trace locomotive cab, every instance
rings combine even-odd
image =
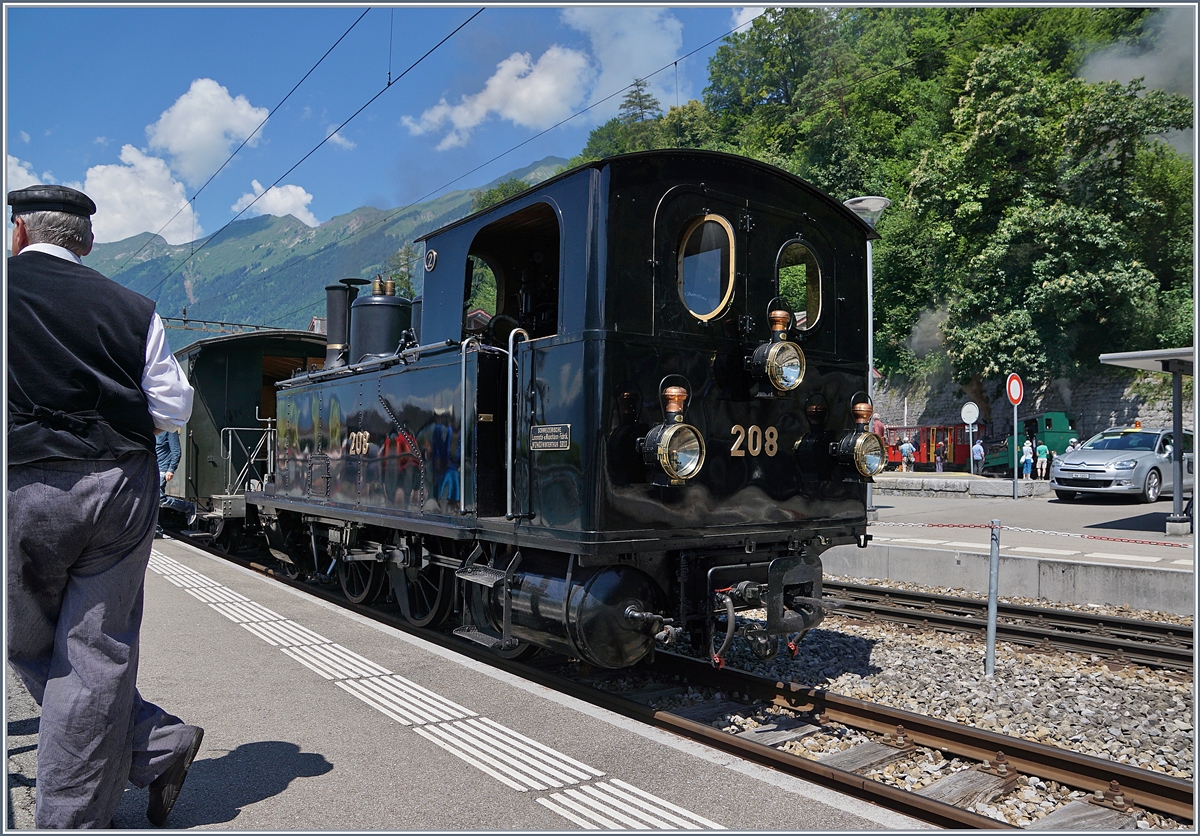
[[[280,556],[322,572],[335,566],[372,578],[360,585],[374,595],[388,578],[404,613],[415,623],[431,623],[457,610],[461,635],[509,652],[544,646],[609,668],[633,664],[659,642],[689,638],[720,662],[738,635],[767,656],[823,618],[820,553],[832,545],[866,542],[866,484],[885,462],[883,443],[867,429],[866,241],[875,233],[840,203],[785,172],[729,154],[675,150],[632,154],[581,166],[426,236],[419,341],[384,358],[287,380],[280,389],[277,479],[258,498]]]

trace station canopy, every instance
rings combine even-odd
[[[1150,350],[1142,351],[1100,354],[1099,359],[1101,363],[1157,372],[1172,373],[1176,372],[1191,376],[1193,375],[1194,347],[1182,347],[1184,348]]]

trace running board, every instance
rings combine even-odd
[[[503,638],[493,633],[479,630],[475,625],[464,625],[453,630],[453,634],[484,646],[490,649],[494,649],[503,645]]]
[[[455,571],[456,577],[469,582],[481,585],[490,589],[494,589],[503,584],[506,576],[505,571],[481,564],[470,564]]]

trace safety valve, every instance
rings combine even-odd
[[[684,422],[683,415],[689,396],[688,390],[684,386],[673,385],[662,390],[661,397],[664,401],[664,419],[662,423],[652,428],[643,439],[638,440],[638,448],[646,465],[653,471],[655,485],[681,485],[698,474],[703,466],[705,458],[705,447],[702,435],[696,428]]]
[[[771,328],[771,339],[756,348],[750,360],[750,370],[758,379],[768,381],[774,388],[782,392],[790,391],[798,387],[803,380],[806,369],[806,362],[804,354],[800,347],[788,339],[788,329],[792,320],[792,314],[785,310],[771,310],[768,316]]]
[[[845,432],[840,439],[830,445],[830,454],[836,458],[841,466],[854,466],[862,476],[868,479],[881,472],[886,464],[886,453],[883,440],[876,434],[867,430],[867,426],[873,414],[873,405],[869,402],[857,402],[851,405],[856,427]]]

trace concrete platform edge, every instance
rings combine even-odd
[[[781,775],[777,772],[705,747],[659,729],[637,723],[622,716],[499,670],[422,639],[314,597],[244,567],[225,562],[182,541],[176,539],[173,543],[196,555],[229,567],[261,582],[273,585],[304,600],[389,636],[421,648],[448,661],[475,671],[544,699],[554,702],[601,721],[714,764],[730,769],[774,787],[835,808],[878,824],[881,828],[905,831],[932,829],[928,824],[809,782]]]
[[[1136,609],[1152,610],[1185,615],[1195,615],[1195,581],[1192,571],[1090,563],[1059,559],[1000,554],[999,563],[999,595],[1038,598],[1061,603],[1126,605]],[[881,544],[869,544],[864,550],[854,546],[835,546],[822,555],[825,574],[898,581],[941,587],[950,587],[987,593],[990,555],[966,551]]]

